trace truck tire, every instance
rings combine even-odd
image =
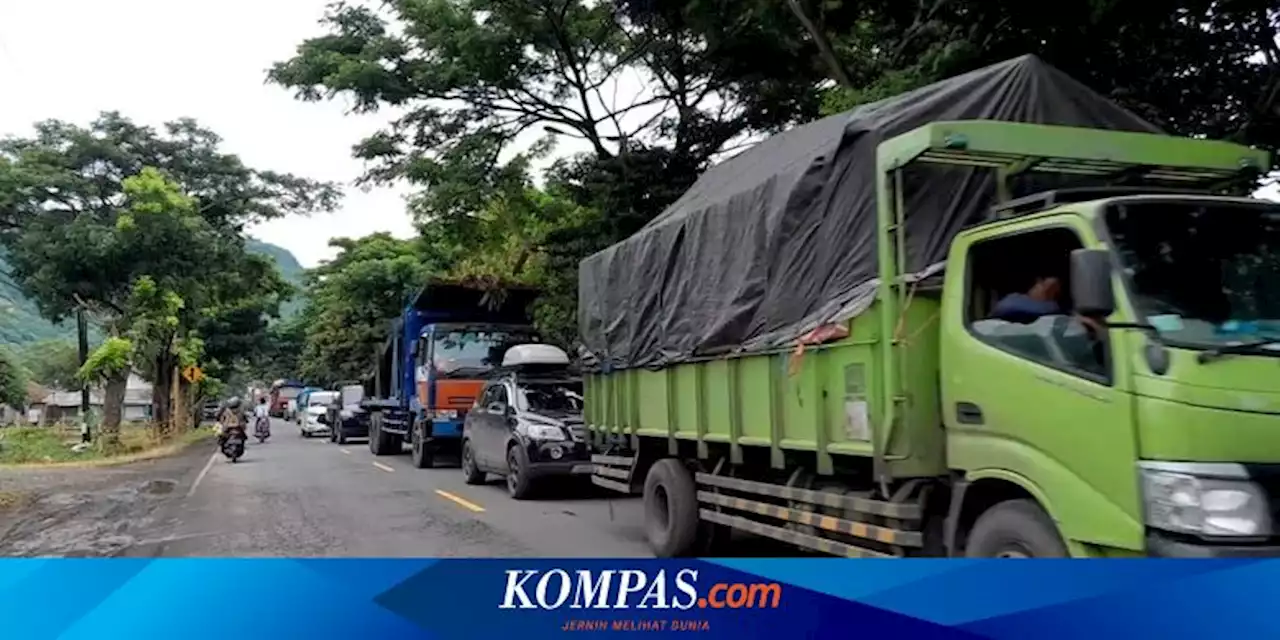
[[[376,413],[371,417],[370,428],[369,446],[372,454],[376,456],[384,456],[399,453],[399,444],[396,438],[396,434],[391,433],[387,433],[382,430],[382,414]]]
[[[688,556],[694,554],[698,549],[699,518],[695,484],[691,473],[678,459],[668,458],[655,462],[646,476],[643,493],[646,538],[656,557],[665,558]]]
[[[410,432],[411,450],[411,460],[414,467],[421,469],[432,468],[434,461],[434,451],[431,443],[425,442],[425,428],[422,422],[419,421],[414,424]]]
[[[998,503],[979,516],[969,535],[965,550],[967,557],[982,558],[1065,558],[1069,555],[1053,521],[1043,509],[1031,499],[1019,499]]]

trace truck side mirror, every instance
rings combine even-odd
[[[1111,315],[1115,309],[1114,293],[1112,283],[1112,258],[1109,250],[1095,249],[1079,249],[1072,251],[1070,258],[1072,300],[1075,306],[1074,310],[1082,316],[1099,318]]]

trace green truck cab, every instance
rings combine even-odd
[[[966,556],[981,557],[1280,556],[1280,204],[1213,194],[1272,166],[1266,152],[1224,142],[1131,132],[978,120],[936,122],[886,140],[877,147],[877,292],[868,308],[813,344],[698,359],[663,367],[596,371],[586,378],[586,417],[601,453],[594,457],[596,484],[644,497],[648,540],[658,556],[712,553],[732,528],[813,550],[847,557]],[[902,197],[907,169],[990,168],[1003,196],[987,221],[951,234],[944,271],[909,277],[900,231],[910,215]],[[1039,284],[1062,287],[1058,312],[1013,322],[991,317],[996,301]],[[1035,174],[1114,183],[1117,175],[1143,186],[1057,189],[1014,200],[1006,195],[1012,179]]]

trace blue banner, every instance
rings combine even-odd
[[[37,559],[0,561],[0,637],[20,639],[64,638],[199,639],[208,638],[372,638],[464,640],[499,638],[527,640],[576,634],[643,634],[711,638],[852,638],[883,634],[917,638],[1195,638],[1235,636],[1273,637],[1280,631],[1280,616],[1272,606],[1280,600],[1280,560],[1155,561],[1151,560],[1071,561],[763,559],[658,561],[510,559],[461,560]]]

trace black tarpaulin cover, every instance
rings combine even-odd
[[[1033,56],[1023,56],[811,123],[774,136],[707,171],[679,200],[630,238],[582,261],[579,276],[579,329],[585,350],[605,368],[656,367],[703,355],[764,349],[781,345],[822,324],[854,317],[874,298],[877,272],[875,158],[878,143],[934,121],[985,119],[1158,133],[1158,129]],[[939,267],[956,232],[984,215],[995,199],[990,170],[913,167],[904,174],[907,266],[915,274]]]

